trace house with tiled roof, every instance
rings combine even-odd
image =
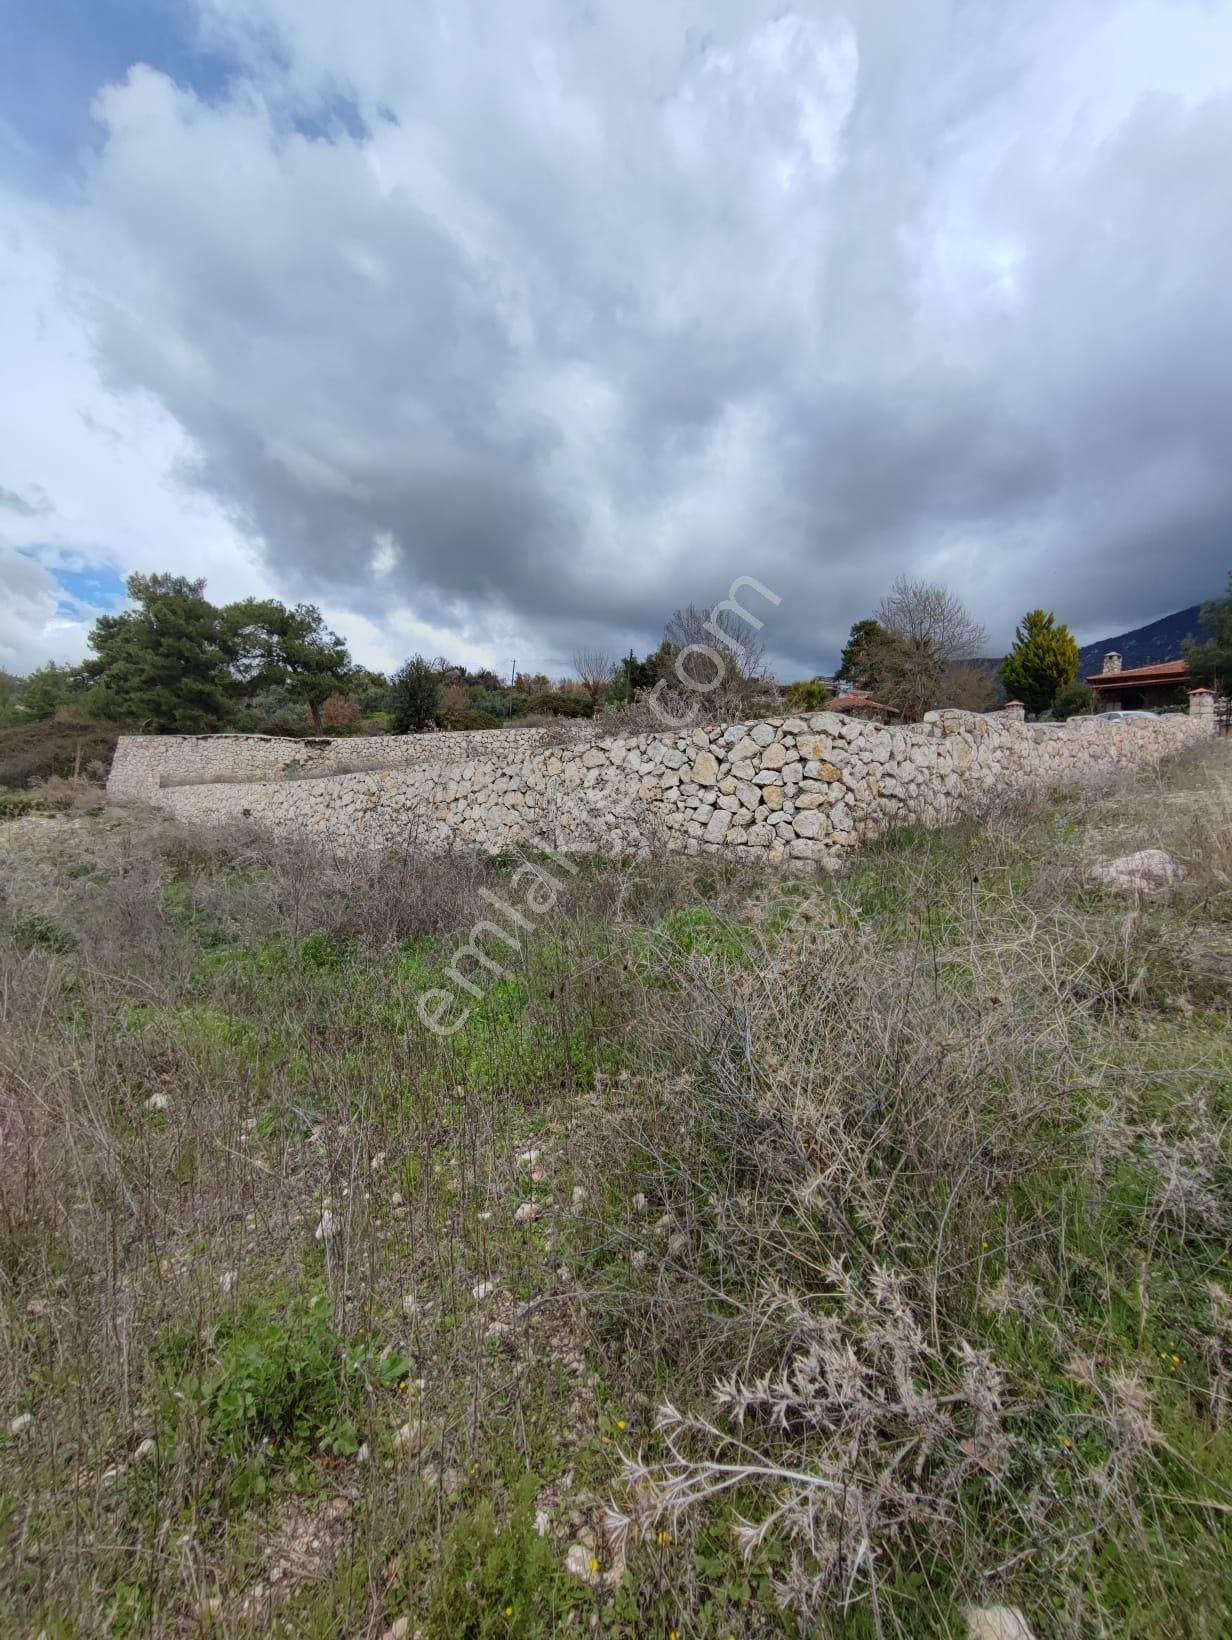
[[[1157,710],[1164,707],[1185,704],[1189,670],[1187,660],[1176,659],[1123,669],[1121,653],[1111,651],[1105,654],[1101,671],[1086,678],[1095,692],[1098,711],[1127,710]]]
[[[851,691],[832,698],[827,704],[826,710],[886,723],[902,716],[898,709],[878,702],[866,691]]]

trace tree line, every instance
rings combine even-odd
[[[504,680],[493,671],[414,655],[390,676],[359,666],[315,605],[254,598],[217,606],[205,598],[205,581],[163,573],[130,575],[125,585],[132,608],[98,617],[87,639],[92,655],[78,666],[51,663],[20,679],[0,672],[0,726],[46,719],[65,707],[120,728],[147,733],[197,733],[228,729],[284,734],[483,728],[551,718],[608,716],[632,732],[675,719],[674,702],[704,700],[711,721],[737,721],[779,710],[804,711],[823,708],[835,689],[862,692],[907,723],[942,705],[984,711],[995,705],[998,683],[1033,716],[1060,719],[1095,710],[1094,692],[1078,675],[1081,651],[1068,627],[1043,608],[1029,611],[1018,626],[1012,650],[1000,663],[985,657],[986,633],[957,596],[941,586],[899,578],[873,614],[853,624],[834,679],[813,676],[780,686],[769,671],[763,644],[735,615],[687,605],[672,612],[658,646],[640,658],[633,650],[617,662],[598,648],[578,649],[571,679],[521,673]],[[1192,682],[1227,693],[1232,673],[1232,574],[1226,595],[1203,606],[1204,642],[1185,644]],[[723,648],[722,683],[716,686],[703,658],[717,640]]]
[[[839,662],[838,681],[845,688],[863,691],[909,722],[942,705],[984,711],[994,704],[999,682],[1008,698],[1020,700],[1030,716],[1058,721],[1096,710],[1095,692],[1079,675],[1081,653],[1072,631],[1051,612],[1040,608],[1029,611],[1018,624],[1012,649],[999,663],[981,657],[986,635],[957,597],[941,587],[899,579],[874,616],[855,622]],[[1207,686],[1227,695],[1232,677],[1232,574],[1225,597],[1203,604],[1200,615],[1206,638],[1183,644],[1189,667],[1188,686]]]
[[[599,650],[580,649],[574,657],[574,677],[553,680],[543,673],[518,673],[504,680],[489,668],[471,669],[442,657],[413,656],[389,676],[355,664],[344,639],[329,628],[317,606],[252,599],[217,606],[206,597],[204,580],[161,573],[131,575],[125,585],[132,608],[98,617],[87,638],[91,656],[78,665],[47,664],[21,679],[0,672],[0,727],[46,719],[65,708],[121,729],[147,733],[201,733],[224,730],[288,734],[473,729],[631,710],[642,696],[670,674],[679,652],[703,635],[704,613],[691,605],[672,614],[659,647],[641,660],[633,652],[617,663]],[[711,705],[756,710],[773,705],[773,685],[759,645],[750,642],[741,667],[733,667],[725,699]]]
[[[281,708],[302,713],[318,733],[324,730],[323,705],[332,695],[369,684],[373,676],[353,663],[344,640],[328,628],[317,607],[254,599],[218,606],[206,599],[204,580],[157,572],[129,576],[125,588],[134,608],[98,617],[87,638],[91,656],[77,666],[49,664],[14,682],[4,708],[14,722],[47,717],[65,705],[125,729],[154,733],[200,733],[229,726],[271,693]]]
[[[1018,625],[1013,649],[1000,663],[983,655],[987,634],[956,595],[939,586],[899,579],[873,616],[855,622],[840,658],[838,677],[845,689],[862,692],[906,722],[918,721],[929,711],[944,706],[975,711],[989,710],[996,704],[999,683],[1007,696],[1021,701],[1029,714],[1059,719],[1094,710],[1094,692],[1078,678],[1081,651],[1070,630],[1051,613],[1040,609],[1030,611]]]

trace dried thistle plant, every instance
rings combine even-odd
[[[766,1326],[788,1306],[794,1343],[776,1366],[759,1374],[731,1374],[713,1383],[713,1414],[689,1414],[666,1402],[657,1417],[663,1453],[654,1462],[628,1456],[624,1463],[626,1507],[609,1511],[608,1533],[622,1549],[666,1519],[672,1523],[724,1495],[737,1495],[741,1511],[733,1525],[734,1544],[748,1561],[773,1534],[787,1547],[788,1569],[775,1585],[781,1605],[802,1615],[814,1615],[823,1600],[843,1609],[864,1595],[883,1549],[906,1532],[941,1532],[953,1519],[958,1490],[973,1479],[997,1488],[1012,1469],[1019,1443],[1007,1425],[1010,1414],[1002,1373],[988,1355],[959,1340],[942,1353],[933,1348],[922,1307],[898,1272],[877,1265],[863,1284],[837,1259],[826,1271],[828,1291],[820,1304],[809,1305],[776,1289],[763,1295]]]

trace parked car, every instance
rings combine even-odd
[[[1142,709],[1132,709],[1130,710],[1112,710],[1096,714],[1099,718],[1109,720],[1118,720],[1143,718],[1154,719],[1161,715],[1153,711]]]

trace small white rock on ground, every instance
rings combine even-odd
[[[1122,892],[1140,894],[1153,894],[1162,892],[1182,880],[1185,875],[1184,869],[1165,850],[1154,848],[1139,851],[1093,865],[1088,872],[1088,881]]]
[[[966,1607],[964,1614],[969,1640],[1034,1640],[1033,1631],[1020,1610],[1010,1606]]]

